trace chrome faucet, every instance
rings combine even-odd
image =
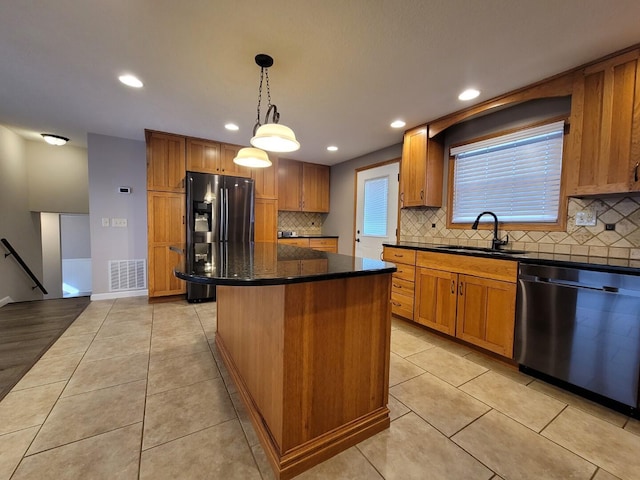
[[[480,218],[484,215],[489,215],[493,216],[494,220],[494,229],[492,243],[492,249],[497,250],[502,246],[507,244],[509,239],[508,234],[505,240],[501,240],[498,236],[498,219],[495,213],[490,211],[486,211],[479,214],[473,224],[471,228],[477,231],[478,227]]]

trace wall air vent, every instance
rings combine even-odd
[[[147,289],[146,267],[144,258],[136,260],[109,260],[110,291]]]

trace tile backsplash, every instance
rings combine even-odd
[[[509,235],[509,243],[506,248],[564,254],[633,259],[640,259],[640,196],[611,198],[570,198],[568,204],[567,231],[499,231],[499,236]],[[446,229],[446,207],[438,208],[402,209],[400,241],[464,245],[473,246],[490,246],[493,230]],[[576,211],[589,210],[597,214],[597,222],[595,226],[575,226]],[[611,231],[605,230],[605,224],[615,224],[615,230]]]
[[[299,235],[322,235],[322,226],[327,214],[304,212],[300,212],[278,211],[278,231],[294,231]]]

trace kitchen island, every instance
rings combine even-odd
[[[396,270],[394,264],[272,243],[215,245],[207,261],[196,265],[197,270],[190,272],[174,271],[177,277],[190,282],[215,284],[217,289],[217,322],[216,345],[241,396],[269,460],[278,478],[290,478],[384,429],[389,426],[388,394],[390,341],[390,304],[391,274]]]

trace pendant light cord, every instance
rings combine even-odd
[[[258,128],[262,125],[260,121],[260,113],[261,103],[263,84],[263,78],[267,77],[266,78],[267,104],[267,114],[266,112],[264,123],[268,123],[270,113],[273,114],[273,123],[278,123],[279,119],[279,114],[276,105],[271,104],[270,88],[268,70],[266,67],[261,67],[259,89],[258,99],[257,106],[257,112],[256,123],[253,130],[253,134],[255,135]]]

